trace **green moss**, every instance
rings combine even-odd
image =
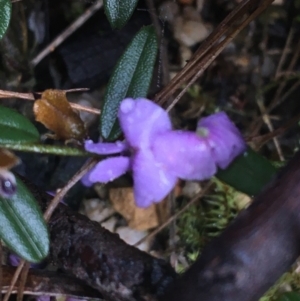
[[[300,292],[300,276],[299,272],[297,272],[295,268],[289,272],[285,273],[277,282],[274,286],[271,287],[268,291],[259,301],[275,301],[279,300],[283,293],[287,291],[289,291]]]
[[[185,256],[189,263],[191,263],[195,261],[197,257],[195,254],[199,254],[205,245],[214,237],[218,236],[228,224],[238,213],[238,206],[236,197],[238,193],[232,188],[215,179],[215,184],[214,193],[201,199],[199,202],[190,207],[179,217],[177,225],[182,248]],[[187,200],[183,202],[182,207],[188,202]]]

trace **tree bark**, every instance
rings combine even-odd
[[[191,268],[170,287],[168,293],[159,300],[164,301],[192,301],[196,300],[215,301],[251,301],[258,300],[269,287],[273,285],[278,278],[290,268],[300,254],[300,153],[298,153],[281,173],[274,179],[254,201],[250,207],[241,213],[223,233],[206,247],[199,258]]]
[[[91,221],[87,217],[73,211],[63,204],[60,204],[49,221],[50,241],[50,251],[49,258],[53,264],[59,268],[83,281],[100,292],[107,301],[142,301],[155,300],[164,293],[166,288],[175,278],[176,274],[170,265],[163,260],[155,258],[148,254],[134,247],[128,245],[115,234],[112,233],[102,227],[99,223]],[[51,198],[49,195],[41,192],[33,185],[25,180],[25,183],[34,195],[42,209],[45,210],[47,205]]]

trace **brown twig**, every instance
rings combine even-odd
[[[169,76],[168,56],[166,44],[163,34],[164,34],[164,28],[161,28],[159,21],[159,19],[156,13],[150,13],[150,16],[156,32],[159,42],[159,68],[158,72],[162,71],[162,85],[164,86],[169,82],[170,74]],[[153,1],[154,0],[146,0],[147,5],[149,10],[155,12],[155,7]],[[158,74],[159,79],[160,78],[160,74]]]
[[[262,57],[260,66],[258,67],[259,81],[257,89],[259,91],[261,91],[263,82],[262,77],[262,66],[265,61],[267,57],[266,52],[267,54],[268,34],[268,30],[269,18],[267,18],[264,22],[263,39],[261,43]],[[262,116],[262,119],[267,126],[269,131],[271,132],[275,131],[270,117],[266,109],[264,102],[264,95],[261,93],[257,93],[256,96],[256,101]],[[283,162],[285,159],[279,142],[277,136],[273,136],[272,140],[275,146],[275,148],[278,154],[279,159]]]
[[[270,133],[272,133],[274,132],[274,128],[270,118],[267,112],[266,113],[266,108],[263,102],[258,97],[257,102],[259,108],[262,116],[263,121],[264,121],[268,128]],[[272,135],[272,139],[278,154],[279,159],[283,162],[285,159],[281,148],[277,137],[276,135]]]
[[[176,218],[174,218],[169,224],[169,247],[172,253],[173,252],[174,252],[176,244],[176,239],[175,241],[176,233]],[[168,197],[169,213],[171,216],[174,216],[176,211],[176,204],[175,189],[174,189],[169,193]],[[148,236],[147,234],[146,238]],[[151,232],[150,234],[152,234]]]
[[[3,301],[8,301],[9,298],[12,293],[14,287],[19,277],[24,265],[26,261],[22,259],[19,264],[12,278],[11,279],[10,286],[9,286],[5,295]]]
[[[73,297],[77,299],[102,299],[102,297],[98,291],[85,284],[79,280],[73,277],[66,275],[60,273],[34,269],[29,269],[27,280],[25,284],[24,294],[28,295],[39,296],[43,295],[52,296],[56,296],[67,295]],[[14,267],[2,266],[3,272],[3,277],[2,294],[6,293],[10,285],[11,280],[16,270]],[[16,294],[19,289],[19,282],[17,282],[13,288],[12,294]]]
[[[288,56],[288,51],[291,47],[291,43],[293,39],[295,33],[295,29],[296,28],[292,27],[289,32],[284,48],[281,54],[279,62],[276,69],[275,75],[275,79],[279,78],[280,74],[280,73],[282,70],[282,68],[286,60],[287,54]]]
[[[20,279],[20,283],[18,289],[17,297],[17,301],[22,301],[23,299],[25,286],[29,269],[30,265],[30,263],[26,261],[21,272]]]
[[[72,34],[81,26],[94,14],[103,6],[103,1],[101,0],[96,0],[96,2],[90,7],[76,20],[58,36],[43,50],[31,61],[32,65],[35,66],[44,58],[64,41]]]
[[[156,95],[155,100],[158,104],[163,104],[171,97],[174,92],[184,84],[188,84],[193,83],[204,71],[215,58],[240,31],[263,11],[274,1],[272,0],[265,0],[261,1],[253,0],[245,0],[240,3],[220,24],[206,40],[202,44],[191,59],[186,65],[161,92]],[[182,93],[177,96],[181,98]],[[223,39],[227,40],[225,43]]]
[[[243,29],[263,11],[267,6],[273,2],[273,0],[265,1],[266,2],[264,6],[260,6],[248,17],[242,22],[235,27],[233,26],[229,29],[225,38],[222,37],[222,39],[219,43],[214,46],[210,46],[209,53],[207,50],[205,55],[200,56],[196,67],[191,69],[190,73],[195,73],[189,80],[186,85],[183,89],[175,98],[169,106],[168,105],[167,111],[170,111],[187,91],[192,84],[202,75],[207,68],[216,58],[223,50],[227,46],[229,42],[233,40],[242,29]],[[180,74],[181,72],[177,73]],[[199,49],[197,52],[198,53]]]
[[[282,92],[283,92],[286,86],[288,81],[287,79],[283,79],[280,83],[270,104],[266,109],[266,113],[268,114],[275,108],[284,101],[287,97],[289,95],[298,87],[299,83],[299,81],[297,81],[282,97]],[[292,72],[299,57],[300,53],[300,41],[299,41],[293,56],[288,67],[286,71],[288,72]],[[263,123],[261,119],[262,118],[256,118],[249,127],[253,129],[251,133],[252,135],[256,135],[259,131]]]
[[[56,208],[70,189],[87,173],[90,169],[94,167],[97,162],[97,160],[93,159],[89,159],[83,166],[68,182],[63,188],[59,190],[59,191],[52,200],[48,206],[46,212],[45,210],[44,217],[45,221],[49,221],[50,218]]]
[[[300,114],[299,114],[287,122],[282,126],[278,128],[271,132],[264,135],[248,137],[245,140],[249,143],[254,143],[255,145],[255,149],[259,149],[266,143],[274,137],[276,137],[282,135],[289,129],[294,126],[299,122],[300,118]]]
[[[192,199],[189,203],[188,203],[181,209],[175,214],[149,234],[134,244],[134,246],[138,246],[142,243],[152,238],[165,228],[171,223],[175,220],[192,205],[208,192],[211,188],[212,187],[212,183],[209,183],[198,193]]]
[[[268,108],[268,112],[272,111],[275,107],[279,105],[283,101],[279,101],[283,91],[286,86],[287,82],[288,81],[282,81],[276,91],[275,95]],[[300,54],[300,41],[299,41],[294,53],[294,54],[287,69],[287,72],[291,72],[293,70],[298,59]]]
[[[13,98],[24,99],[28,100],[35,101],[35,99],[32,93],[22,93],[10,91],[0,90],[0,98]],[[100,115],[100,110],[94,108],[90,108],[77,104],[69,102],[72,108],[80,111],[84,111],[90,113],[98,115]],[[65,90],[67,91],[65,92],[78,91],[82,91],[81,87],[80,89]]]

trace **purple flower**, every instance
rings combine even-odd
[[[85,150],[103,155],[119,154],[119,156],[107,158],[99,163],[81,180],[87,187],[98,181],[105,183],[115,179],[128,171],[132,171],[134,183],[134,194],[137,207],[147,207],[153,203],[161,201],[173,188],[178,178],[189,180],[202,180],[211,178],[216,172],[218,167],[224,169],[231,163],[233,159],[244,151],[246,146],[241,134],[225,113],[221,112],[199,120],[196,132],[173,130],[169,116],[161,107],[149,100],[141,98],[135,100],[128,98],[122,101],[119,109],[118,116],[120,124],[126,139],[124,142],[118,141],[114,143],[94,143],[90,141],[85,141]]]

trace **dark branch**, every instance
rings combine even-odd
[[[79,299],[87,299],[100,300],[101,296],[98,291],[92,288],[76,278],[64,275],[60,275],[56,273],[42,270],[30,269],[28,274],[24,292],[25,294],[34,295],[47,295],[51,296],[66,295]],[[12,267],[3,266],[2,291],[2,293],[6,293],[9,286],[10,286],[11,280],[16,269]],[[15,294],[18,292],[19,281],[14,288],[12,293]]]
[[[169,264],[162,260],[153,257],[148,254],[128,245],[115,234],[108,231],[102,227],[96,222],[91,221],[86,217],[80,214],[74,212],[64,205],[60,203],[49,223],[50,237],[51,241],[50,252],[50,259],[53,264],[98,290],[104,296],[106,300],[119,301],[123,301],[154,300],[165,292],[165,288],[173,281],[176,275],[174,271]],[[50,201],[49,195],[40,192],[31,184],[25,181],[27,187],[31,190],[41,206],[45,211],[46,204]]]
[[[208,245],[194,265],[179,279],[171,287],[168,294],[160,299],[164,301],[192,301],[196,300],[215,301],[252,301],[257,300],[292,265],[300,254],[300,152],[295,157],[268,187],[258,196],[250,207],[239,215],[236,219],[222,234]]]

